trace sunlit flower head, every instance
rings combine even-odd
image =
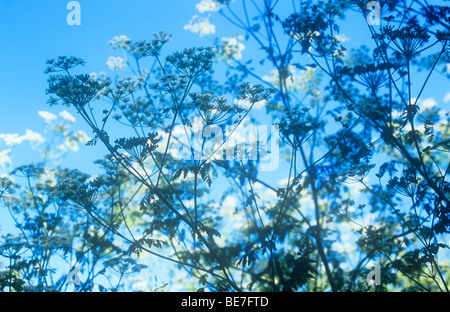
[[[49,112],[45,111],[38,111],[38,115],[43,118],[46,123],[49,123],[54,120],[57,119],[57,116]]]
[[[243,36],[239,35],[231,37],[223,37],[222,40],[223,44],[220,48],[219,51],[222,56],[228,61],[233,60],[241,60],[242,58],[242,52],[245,48],[245,45],[239,40],[243,40]]]
[[[63,119],[69,122],[74,123],[76,120],[76,118],[66,110],[62,111],[59,114]]]
[[[26,129],[25,136],[24,134],[23,139],[28,141],[31,143],[41,143],[45,142],[45,139],[40,133],[32,131],[33,130]]]
[[[107,65],[109,69],[113,70],[118,69],[125,69],[126,65],[126,59],[120,57],[116,57],[110,56],[107,61],[106,64]]]
[[[1,151],[0,152],[0,167],[11,164],[11,159],[10,157],[11,149],[6,149]]]
[[[197,15],[194,15],[187,25],[184,26],[184,29],[190,31],[194,33],[198,33],[201,36],[209,35],[215,33],[215,27],[214,25],[210,23],[210,18],[208,17],[201,17]]]
[[[112,46],[114,48],[128,48],[132,40],[125,35],[120,35],[122,36],[118,36],[112,37],[114,38],[107,43]]]
[[[217,11],[220,9],[219,6],[217,2],[213,0],[202,0],[196,5],[196,9],[201,13],[208,12],[212,12]]]

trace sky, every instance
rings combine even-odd
[[[135,40],[151,39],[153,34],[162,30],[175,36],[171,44],[174,48],[197,42],[201,44],[202,39],[197,35],[183,29],[195,12],[196,0],[178,1],[134,0],[130,1],[112,0],[80,1],[81,25],[68,25],[66,18],[71,11],[66,6],[71,1],[55,0],[25,1],[0,0],[0,7],[0,79],[0,133],[23,133],[28,128],[37,132],[44,124],[37,111],[43,110],[58,114],[63,108],[59,106],[51,107],[46,103],[49,96],[44,93],[47,87],[47,77],[44,73],[46,60],[64,55],[82,57],[87,63],[83,71],[88,73],[92,72],[109,71],[106,65],[107,57],[119,54],[107,44],[114,36],[126,35]],[[76,126],[85,129],[80,120]]]

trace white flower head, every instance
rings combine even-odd
[[[239,35],[236,35],[232,37],[224,37],[221,39],[224,43],[220,48],[220,52],[224,58],[228,61],[235,60],[241,60],[242,58],[242,52],[245,48],[245,45],[239,40],[243,40],[243,36]]]
[[[201,17],[197,15],[194,15],[187,25],[184,26],[184,29],[190,31],[194,33],[198,33],[201,36],[209,35],[215,33],[215,25],[211,24],[209,16],[207,17]]]
[[[217,2],[213,0],[202,0],[196,5],[196,9],[201,13],[208,12],[212,12],[217,11],[220,9],[219,6]]]
[[[57,116],[49,112],[45,111],[38,111],[38,115],[44,119],[45,123],[49,123],[57,118]]]
[[[77,142],[79,142],[83,143],[87,142],[91,139],[84,131],[80,130],[78,130],[74,135],[75,138]]]
[[[2,141],[8,146],[14,146],[20,144],[25,140],[24,136],[20,136],[19,134],[15,133],[11,134],[5,133],[0,133],[0,140],[4,140]]]
[[[437,104],[437,102],[432,98],[425,98],[420,105],[422,111],[423,110],[429,110],[434,108]]]
[[[0,152],[0,166],[10,165],[12,162],[10,157],[11,149],[6,149],[1,151]]]
[[[78,152],[79,150],[78,142],[77,141],[72,139],[73,138],[66,138],[64,142],[64,143],[59,145],[58,148],[60,151],[65,152],[71,151],[74,152]]]
[[[335,39],[340,42],[346,42],[350,41],[350,38],[348,37],[344,34],[339,34],[335,36]]]
[[[126,65],[126,59],[125,59],[121,57],[116,57],[110,56],[107,61],[106,64],[107,65],[109,69],[113,70],[118,69],[125,69]]]
[[[444,103],[450,102],[450,92],[449,92],[445,94],[443,100]]]
[[[130,44],[132,40],[128,37],[125,35],[120,35],[122,36],[118,36],[112,37],[114,38],[107,43],[112,46],[114,49],[119,48],[124,48],[128,49]]]
[[[26,129],[25,135],[23,137],[24,140],[28,140],[31,143],[37,143],[39,144],[45,142],[45,140],[43,136],[40,133],[32,131],[33,130]]]
[[[66,110],[62,111],[59,114],[63,119],[69,122],[74,123],[76,120],[76,118]]]

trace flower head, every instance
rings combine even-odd
[[[218,2],[217,2],[213,0],[202,0],[196,5],[196,9],[201,13],[207,12],[211,12],[218,11],[220,8]]]
[[[45,111],[38,111],[38,115],[44,119],[45,123],[49,123],[57,118],[57,116],[49,112]]]
[[[128,49],[130,44],[132,40],[125,35],[120,35],[122,36],[118,36],[112,37],[114,38],[107,43],[112,46],[112,48],[116,49],[117,48],[123,48]]]
[[[184,29],[190,31],[194,33],[198,33],[201,36],[209,35],[215,33],[215,25],[211,24],[209,16],[207,17],[201,17],[197,15],[194,15],[187,25],[184,26]]]
[[[395,29],[391,26],[387,26],[383,28],[384,33],[381,37],[387,36],[391,41],[394,46],[393,49],[405,56],[408,60],[409,59],[416,54],[419,53],[419,49],[430,37],[427,32],[426,28],[418,26],[406,26],[400,29]]]
[[[116,57],[110,56],[107,61],[106,63],[109,69],[113,70],[116,69],[124,69],[126,66],[126,59],[120,57]]]

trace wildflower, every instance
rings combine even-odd
[[[204,123],[208,125],[212,124],[216,124],[224,122],[230,119],[235,115],[244,111],[244,110],[235,105],[231,106],[226,104],[226,98],[222,97],[213,97],[209,94],[204,95],[195,93],[191,95],[193,103],[202,117]]]
[[[188,77],[192,78],[204,73],[212,69],[212,61],[214,54],[211,48],[201,48],[195,48],[185,49],[180,52],[176,52],[166,58],[167,62],[171,63],[175,68]],[[169,75],[163,78],[169,78]]]
[[[386,63],[377,63],[379,64],[369,63],[371,64],[357,65],[352,68],[345,67],[343,68],[339,68],[338,71],[340,74],[344,74],[349,76],[359,83],[369,88],[374,92],[380,88],[380,87],[384,86],[389,77],[389,70],[393,69],[395,70],[399,68],[398,64]]]
[[[48,73],[59,72],[63,71],[67,73],[70,69],[80,65],[84,65],[85,61],[82,58],[72,57],[61,56],[56,59],[51,59],[46,62],[48,66],[44,73]]]
[[[328,27],[325,16],[325,13],[319,11],[317,6],[313,5],[301,14],[295,13],[290,16],[284,21],[283,21],[282,25],[286,33],[290,35],[294,39],[299,42],[302,48],[302,53],[306,53],[312,46],[312,43],[323,39],[323,33]]]
[[[41,143],[45,142],[45,140],[42,136],[42,135],[38,133],[28,129],[26,129],[25,136],[24,134],[23,139],[28,141],[31,143],[36,143],[34,142]]]
[[[45,123],[49,123],[57,118],[57,116],[49,112],[45,111],[38,111],[38,115],[44,119]]]
[[[78,142],[83,143],[87,142],[92,139],[83,131],[81,130],[78,130],[74,135],[75,140]]]
[[[12,134],[6,134],[2,133],[1,135],[0,133],[0,139],[2,139],[7,146],[14,146],[22,143],[24,139],[23,138],[23,137],[16,133]]]
[[[62,111],[59,114],[63,119],[69,122],[74,123],[76,120],[76,118],[66,110]]]
[[[58,149],[64,152],[70,151],[74,152],[78,152],[79,151],[79,147],[76,141],[71,138],[66,138],[64,142],[64,144],[60,144],[58,147]]]
[[[10,156],[9,156],[11,152],[11,149],[6,149],[1,151],[0,152],[0,166],[8,165],[12,163]]]
[[[412,168],[405,168],[400,178],[396,177],[392,177],[389,181],[387,187],[396,191],[400,194],[405,195],[403,196],[411,197],[415,195],[417,191],[419,185],[421,181],[421,177],[417,176],[417,172]]]
[[[110,56],[107,61],[106,63],[109,69],[113,70],[118,69],[124,69],[126,66],[126,59],[120,57],[116,57]]]
[[[0,139],[2,139],[7,146],[13,146],[18,145],[25,141],[42,143],[46,140],[38,133],[31,130],[27,129],[24,135],[20,135],[16,133],[12,134],[0,134]]]
[[[400,53],[408,59],[411,59],[412,57],[420,52],[420,48],[430,37],[428,34],[426,29],[419,26],[407,26],[400,29],[394,30],[392,26],[386,26],[382,29],[384,30],[384,34],[375,37],[383,39],[386,35],[390,39],[392,44],[394,45],[393,49]]]
[[[85,105],[96,97],[100,91],[104,89],[108,82],[102,82],[92,79],[91,75],[84,74],[72,76],[57,75],[51,76],[48,80],[49,86],[46,90],[47,94],[52,94],[56,95],[56,98],[52,97],[48,101],[50,105],[54,105],[61,101],[62,101],[64,105],[68,106],[72,105],[81,107]]]
[[[27,247],[28,249],[30,245],[25,242],[8,241],[0,246],[0,255],[7,258],[17,258],[18,255],[26,251]]]
[[[202,0],[196,5],[196,9],[201,13],[208,12],[212,12],[217,11],[220,9],[218,4],[216,1],[212,0]]]
[[[225,43],[220,47],[219,48],[219,52],[228,62],[232,60],[241,60],[242,58],[242,52],[245,48],[245,45],[238,40],[243,40],[243,37],[240,35],[235,36],[231,37],[223,37],[221,40]]]
[[[211,24],[209,16],[207,17],[199,17],[198,15],[194,15],[187,25],[184,26],[184,29],[190,31],[194,33],[198,33],[201,36],[209,35],[215,33],[215,25]]]
[[[128,139],[124,138],[117,139],[115,142],[116,144],[115,149],[122,149],[135,161],[141,163],[150,156],[151,153],[156,150],[159,139],[156,134],[149,133],[148,137],[138,137],[140,138],[133,137]]]
[[[112,37],[114,38],[107,43],[112,46],[112,48],[116,49],[119,48],[123,48],[128,49],[130,44],[132,40],[125,35],[120,35],[122,36],[118,36]]]

